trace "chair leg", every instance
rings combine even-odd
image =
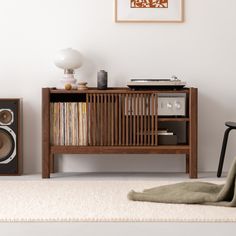
[[[232,129],[233,128],[228,128],[227,130],[226,128],[226,132],[225,130],[222,146],[221,153],[219,162],[217,174],[217,177],[221,177],[223,166],[225,155],[226,148],[228,139],[229,133]]]

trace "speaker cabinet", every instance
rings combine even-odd
[[[22,122],[21,117],[22,112],[21,111],[21,99],[0,99],[0,175],[20,175],[22,172],[22,131],[21,127]]]

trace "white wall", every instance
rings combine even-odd
[[[79,78],[88,82],[90,86],[96,86],[96,71],[103,68],[109,72],[109,86],[124,86],[131,76],[169,76],[173,74],[177,75],[191,86],[199,87],[199,170],[204,171],[216,171],[224,129],[224,121],[229,120],[236,120],[235,94],[236,86],[236,29],[235,0],[205,0],[185,0],[186,22],[181,24],[163,24],[159,23],[149,24],[118,24],[113,21],[113,0],[24,0],[1,1],[0,12],[0,67],[0,97],[22,97],[24,101],[24,169],[25,173],[41,172],[41,88],[47,86],[55,86],[63,72],[53,65],[53,58],[57,50],[67,47],[72,47],[81,51],[86,59],[84,66],[78,73]],[[71,170],[76,171],[160,171],[183,170],[184,162],[182,158],[175,159],[171,157],[158,158],[154,155],[149,156],[133,155],[128,158],[120,155],[104,157],[87,156],[60,158],[59,165],[60,169],[67,171]],[[233,157],[236,156],[236,134],[232,133],[226,159],[225,170],[227,170]]]

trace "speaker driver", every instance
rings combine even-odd
[[[5,163],[9,162],[12,158],[12,155],[15,148],[15,144],[13,136],[8,132],[7,131],[6,129],[0,128],[0,163]],[[8,160],[7,162],[5,161]]]
[[[13,121],[13,114],[11,110],[7,109],[3,109],[1,110],[0,111],[0,124],[3,125],[10,125]]]

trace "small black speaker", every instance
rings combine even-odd
[[[22,112],[21,111],[22,105],[21,99],[0,99],[0,175],[20,175],[22,172],[22,131],[21,127],[22,122],[21,117]]]

